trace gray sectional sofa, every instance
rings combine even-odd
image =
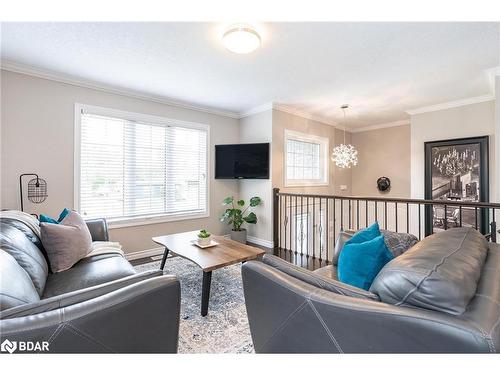
[[[336,268],[332,266],[312,272],[302,269],[271,255],[265,256],[262,262],[252,261],[244,264],[242,272],[246,305],[254,347],[257,353],[495,353],[500,351],[500,245],[487,242],[479,232],[471,228],[456,228],[429,236],[387,264],[379,273],[368,291],[349,286],[336,280]]]
[[[22,342],[43,343],[50,353],[90,353],[109,352],[176,353],[178,343],[180,300],[180,283],[174,275],[164,275],[161,270],[138,273],[124,257],[118,254],[102,254],[83,259],[68,270],[51,274],[41,241],[33,231],[21,221],[1,218],[0,226],[0,342],[10,341],[12,347]],[[105,220],[94,220],[86,222],[94,241],[105,241],[109,239]]]

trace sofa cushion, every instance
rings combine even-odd
[[[319,276],[328,278],[336,280],[338,280],[338,270],[336,265],[329,265],[320,268],[313,271],[313,273]]]
[[[273,255],[265,255],[263,258],[263,262],[275,268],[280,271],[316,287],[339,294],[355,298],[369,299],[378,301],[379,299],[377,295],[367,291],[341,282],[332,278],[326,277],[290,263]]]
[[[122,278],[136,273],[133,267],[124,257],[118,254],[104,254],[82,259],[71,268],[65,271],[49,275],[47,281],[44,293],[42,298],[46,298],[89,287],[97,285]]]
[[[388,263],[377,276],[369,290],[380,296],[381,301],[399,306],[411,306],[435,310],[458,315],[463,313],[475,293],[488,250],[488,244],[483,235],[473,228],[461,227],[437,233],[422,240],[406,252]]]
[[[0,311],[2,311],[17,306],[38,301],[40,298],[36,289],[28,274],[17,262],[15,258],[5,251],[0,249]]]
[[[0,222],[1,227],[0,236],[0,247],[14,258],[17,262],[26,272],[30,278],[39,296],[43,295],[43,292],[49,270],[45,257],[37,245],[40,244],[38,237],[23,223],[16,220],[3,218]]]
[[[41,238],[45,249],[48,255],[50,261],[51,269],[54,273],[66,270],[73,266],[77,262],[88,254],[92,249],[92,238],[89,230],[85,222],[77,212],[72,211],[58,224],[43,222],[41,224]]]

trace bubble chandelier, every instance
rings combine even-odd
[[[351,166],[356,166],[358,162],[357,151],[354,146],[350,144],[346,144],[345,136],[346,132],[345,122],[346,116],[346,111],[349,106],[347,105],[342,105],[341,108],[343,112],[344,122],[344,139],[343,143],[333,148],[332,154],[331,158],[339,168],[351,168]]]

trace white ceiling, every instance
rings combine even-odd
[[[401,121],[408,118],[407,110],[492,93],[485,70],[500,66],[500,23],[264,23],[256,26],[262,35],[263,47],[250,55],[235,55],[225,50],[218,40],[224,25],[211,23],[2,23],[1,59],[149,95],[240,114],[272,102],[327,119],[335,124],[342,121],[340,105],[350,103],[347,127],[354,128]]]

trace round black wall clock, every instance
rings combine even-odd
[[[390,184],[390,179],[387,177],[379,177],[377,181],[377,187],[380,192],[387,192],[390,190],[391,182]]]

